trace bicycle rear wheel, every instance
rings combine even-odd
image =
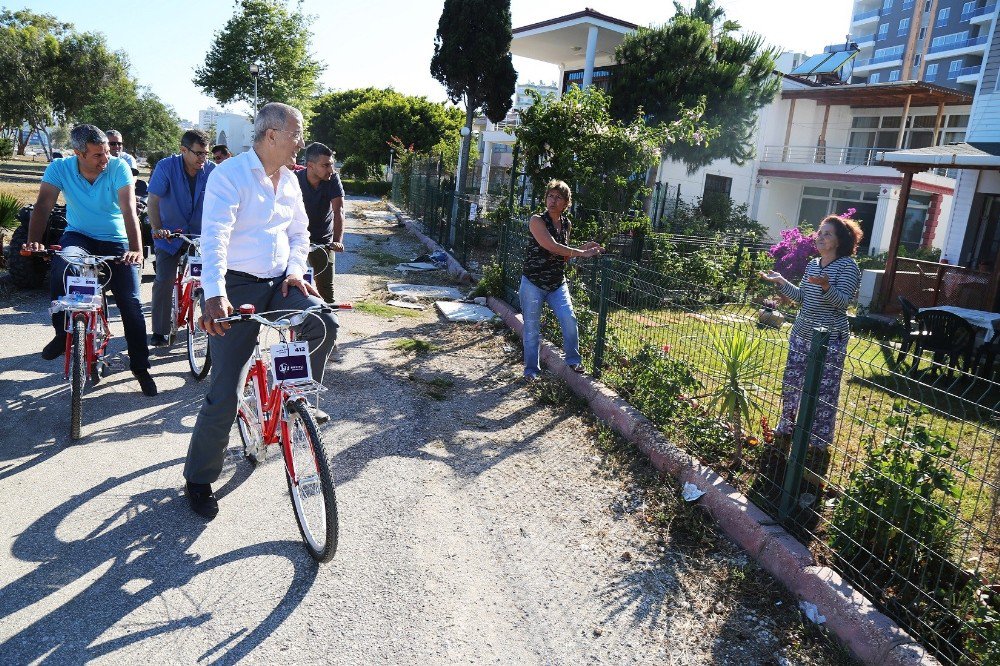
[[[91,349],[91,354],[94,362],[88,369],[89,374],[92,384],[96,386],[106,374],[107,364],[101,357],[102,347],[108,335],[102,314],[98,312],[94,322],[94,329],[90,337]]]
[[[72,341],[70,365],[71,385],[71,422],[70,435],[72,440],[80,439],[82,426],[82,399],[86,376],[86,323],[84,317],[80,316],[73,321]]]
[[[338,539],[338,516],[332,467],[313,417],[303,400],[289,400],[286,404],[288,416],[288,431],[291,459],[286,459],[286,477],[298,525],[310,555],[319,562],[326,562],[333,558],[336,551]]]
[[[202,314],[202,300],[203,292],[201,288],[197,288],[192,291],[190,308],[187,326],[187,345],[189,365],[192,375],[197,379],[202,379],[208,374],[211,364],[208,333],[200,328],[198,324]]]
[[[258,397],[257,382],[249,370],[252,366],[253,358],[244,370],[242,385],[238,406],[237,423],[241,439],[243,443],[244,455],[254,465],[263,460],[265,447],[264,445],[262,420],[258,408],[260,401]]]
[[[179,302],[177,284],[171,285],[171,300],[170,323],[170,328],[167,337],[168,346],[172,346],[176,341],[178,329]]]

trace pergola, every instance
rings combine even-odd
[[[903,174],[899,200],[894,221],[880,297],[880,302],[884,308],[890,301],[896,276],[896,265],[904,218],[914,175],[932,168],[992,170],[1000,170],[1000,143],[956,143],[919,149],[880,152],[877,157],[877,163],[894,167]],[[986,304],[995,304],[1000,277],[1000,260],[994,262]]]
[[[973,96],[968,93],[919,81],[905,81],[871,84],[828,85],[784,90],[781,98],[791,100],[784,145],[788,145],[792,130],[796,99],[808,99],[826,107],[819,139],[820,145],[825,141],[831,106],[850,106],[854,108],[886,108],[903,107],[902,118],[896,144],[896,150],[901,148],[905,136],[906,122],[911,107],[937,106],[937,113],[932,143],[937,144],[945,105],[967,105],[972,103]]]

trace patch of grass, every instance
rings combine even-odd
[[[393,342],[393,347],[398,350],[419,355],[427,354],[438,349],[438,346],[426,341],[413,338],[403,338]]]
[[[419,317],[420,311],[398,308],[382,303],[369,301],[354,302],[354,309],[365,313],[387,318],[399,316],[410,317]]]
[[[378,265],[383,266],[394,266],[400,263],[404,263],[408,260],[388,252],[382,250],[369,248],[364,248],[359,250],[358,254]]]

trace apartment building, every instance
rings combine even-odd
[[[860,49],[849,74],[851,83],[878,83],[917,80],[974,93],[981,77],[987,42],[997,16],[998,0],[855,0],[848,40]]]

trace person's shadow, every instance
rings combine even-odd
[[[12,555],[20,561],[40,563],[29,573],[0,588],[0,617],[16,621],[13,616],[37,603],[50,607],[50,596],[76,586],[103,570],[93,581],[62,604],[28,623],[0,644],[0,654],[6,663],[76,663],[106,655],[151,637],[202,624],[212,619],[213,606],[197,602],[171,608],[160,623],[97,643],[106,632],[148,602],[180,589],[185,597],[199,594],[187,586],[196,576],[235,563],[242,570],[241,560],[265,556],[285,558],[293,567],[293,575],[281,583],[287,590],[262,621],[234,632],[198,658],[234,663],[262,642],[299,605],[315,579],[317,568],[298,541],[273,541],[247,546],[201,561],[188,549],[206,528],[207,524],[192,517],[180,490],[155,487],[155,483],[139,484],[146,488],[120,501],[115,495],[141,478],[181,463],[172,459],[120,477],[113,477],[52,509],[19,535],[12,546]],[[60,535],[77,533],[92,514],[104,516],[76,539],[66,540]],[[227,585],[249,584],[243,576],[226,576]],[[224,598],[240,598],[243,591],[233,587]],[[105,510],[109,501],[121,504],[112,513]],[[279,566],[284,578],[288,568]],[[206,592],[217,596],[217,588]]]

